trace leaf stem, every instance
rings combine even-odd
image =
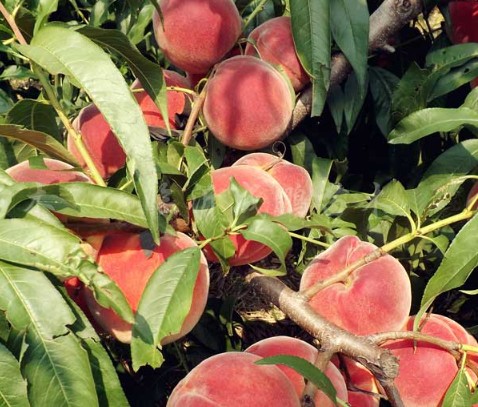
[[[325,248],[331,247],[330,246],[330,244],[323,242],[298,234],[289,231],[288,234],[292,237],[311,243],[315,245],[321,246]]]
[[[244,21],[243,28],[243,32],[251,22],[258,14],[264,10],[264,8],[265,4],[270,0],[262,0],[256,7],[252,12]]]

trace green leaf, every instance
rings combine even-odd
[[[468,94],[462,106],[462,107],[466,107],[476,111],[478,111],[478,87],[476,87]]]
[[[159,108],[163,118],[168,118],[167,91],[161,67],[159,65],[152,62],[142,55],[125,34],[117,30],[96,28],[91,26],[85,26],[78,31],[99,45],[120,56],[128,65],[145,90]],[[171,130],[169,120],[164,119],[168,132]]]
[[[293,163],[302,167],[306,169],[310,174],[312,171],[312,163],[316,156],[313,145],[309,139],[303,134],[296,131],[288,136],[287,140],[290,147],[293,159]]]
[[[100,406],[109,406],[128,407],[129,405],[119,380],[118,375],[106,350],[103,346],[95,330],[91,325],[89,320],[75,302],[69,296],[63,286],[60,291],[74,314],[76,319],[75,323],[70,326],[71,331],[80,338],[82,347],[86,350],[93,376]]]
[[[453,381],[450,385],[444,397],[442,402],[442,406],[451,407],[455,407],[472,406],[470,389],[469,389],[467,376],[465,368],[461,367],[458,371]]]
[[[13,124],[22,126],[29,130],[33,130],[44,133],[53,137],[58,140],[61,140],[61,133],[57,124],[57,114],[53,107],[49,104],[41,101],[29,99],[24,99],[17,102],[9,111],[6,117],[7,124]]]
[[[430,66],[434,65],[439,68],[446,67],[450,69],[461,65],[478,56],[478,44],[473,42],[468,42],[470,43],[458,44],[450,46],[431,52],[426,57],[426,66],[430,67]]]
[[[45,133],[38,131],[25,129],[18,125],[0,125],[0,135],[10,140],[20,141],[33,147],[43,152],[53,158],[68,162],[74,165],[78,166],[78,163],[72,154],[58,141],[53,137]]]
[[[109,57],[100,47],[86,37],[71,29],[56,25],[50,25],[39,30],[29,45],[18,46],[19,51],[52,74],[64,73],[81,85],[108,122],[127,155],[127,167],[141,201],[152,234],[155,242],[159,242],[159,232],[157,204],[158,180],[148,129],[141,111],[133,95],[121,74]]]
[[[39,186],[37,202],[42,202],[42,191],[48,194],[57,196],[71,204],[65,207],[60,202],[58,206],[53,205],[52,209],[60,213],[71,216],[121,220],[142,227],[147,227],[147,221],[144,215],[139,199],[135,196],[117,189],[106,187],[102,187],[92,184],[76,182],[77,183],[64,183],[45,186]],[[166,222],[164,216],[160,215],[160,230],[164,231],[166,227]]]
[[[159,351],[163,339],[168,336],[179,333],[192,304],[193,291],[200,267],[201,252],[197,246],[174,253],[153,273],[143,293],[137,310],[135,323],[133,327],[133,336],[131,346],[134,370],[138,370],[142,366],[148,364],[154,368],[160,367],[163,361],[163,357]]]
[[[74,322],[74,315],[59,293],[43,273],[0,262],[0,309],[6,310],[7,319],[14,328],[25,333],[26,352],[21,356],[21,370],[28,383],[28,395],[33,405],[55,406],[60,405],[76,406],[80,407],[85,405],[98,406],[94,383],[87,355],[76,337],[66,327]]]
[[[466,223],[458,233],[448,248],[442,261],[436,272],[428,282],[421,301],[420,311],[417,315],[418,320],[429,307],[438,295],[448,291],[462,286],[466,281],[474,268],[478,266],[478,254],[474,240],[478,233],[478,216],[475,216]]]
[[[337,397],[335,388],[330,380],[322,371],[306,360],[296,356],[288,355],[278,355],[261,359],[255,363],[259,365],[274,365],[279,364],[287,366],[293,369],[309,381],[310,381],[332,401],[337,406]]]
[[[371,201],[370,206],[383,211],[393,216],[403,216],[407,217],[410,216],[410,205],[407,193],[402,184],[398,180],[393,180],[385,186],[375,198]]]
[[[312,162],[312,175],[313,189],[314,193],[312,198],[311,209],[315,209],[319,214],[323,209],[324,200],[326,187],[329,182],[329,177],[332,167],[333,161],[325,158],[315,157]]]
[[[19,362],[5,346],[0,343],[0,407],[29,407],[30,405],[27,394],[27,384],[21,375]]]
[[[262,198],[258,198],[254,196],[248,191],[239,185],[233,177],[230,182],[229,188],[231,192],[234,201],[233,208],[234,217],[233,224],[235,225],[239,225],[246,221],[249,218],[256,215],[263,201]]]
[[[449,93],[463,85],[466,84],[478,76],[478,59],[474,59],[456,68],[452,69],[446,74],[440,77],[436,82],[428,98],[429,101]]]
[[[278,276],[287,274],[286,273],[285,257],[292,247],[292,240],[291,238],[285,229],[276,223],[259,217],[260,218],[252,218],[251,222],[245,230],[241,230],[240,232],[244,237],[245,239],[259,242],[271,248],[275,254],[279,259],[281,264],[280,268],[272,270],[266,269],[251,265],[252,268],[264,274]]]
[[[331,59],[330,7],[330,0],[290,0],[291,20],[294,41],[297,53],[302,65],[306,71],[311,76],[312,86],[312,116],[319,116],[324,108],[330,81]]]
[[[343,0],[334,0],[330,2],[331,30],[333,38],[352,66],[356,74],[359,87],[359,94],[364,96],[366,92],[366,86],[369,25],[369,14],[366,0],[351,1]]]
[[[432,163],[422,177],[421,181],[415,189],[415,195],[417,214],[422,215],[425,211],[430,215],[442,209],[449,202],[465,179],[463,177],[474,169],[478,164],[478,140],[471,139],[455,145],[448,149],[437,158]]]
[[[0,223],[0,245],[3,249],[0,253],[0,259],[28,267],[33,267],[43,271],[49,272],[61,278],[77,277],[92,289],[97,300],[103,307],[111,308],[126,321],[133,322],[133,314],[123,294],[114,282],[104,273],[92,261],[84,252],[79,238],[68,232],[42,222],[24,219],[2,219]]]
[[[455,130],[464,125],[469,125],[474,127],[478,127],[478,112],[465,107],[455,108],[429,108],[417,111],[409,115],[399,122],[393,131],[389,134],[388,139],[391,144],[409,144],[436,132],[447,132]]]
[[[36,18],[34,30],[35,34],[47,21],[49,16],[57,10],[58,4],[58,0],[40,0],[37,3]]]
[[[376,67],[369,67],[369,81],[371,94],[373,99],[376,121],[379,128],[383,135],[387,136],[392,129],[392,103],[393,93],[397,86],[399,81],[399,78],[387,70]]]

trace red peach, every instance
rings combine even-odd
[[[302,66],[296,52],[292,33],[291,22],[291,18],[287,16],[282,16],[268,20],[257,27],[251,32],[248,38],[251,42],[248,43],[245,50],[246,55],[258,56],[265,61],[282,68],[289,78],[295,91],[299,91],[303,88],[310,82],[310,78]]]
[[[242,407],[248,406],[263,407],[279,406],[284,407],[300,407],[300,402],[291,383],[283,372],[277,367],[273,365],[258,365],[254,363],[261,359],[259,356],[243,352],[228,352],[213,356],[203,361],[193,369],[187,375],[174,389],[167,403],[167,407],[211,407],[215,406]]]
[[[126,164],[126,156],[121,146],[106,120],[99,110],[95,105],[91,104],[81,110],[73,122],[74,129],[81,133],[84,143],[101,176],[107,179]],[[147,125],[165,128],[165,122],[159,110],[146,92],[142,91],[133,93],[142,110]],[[172,128],[176,128],[174,120],[176,114],[182,113],[186,104],[186,97],[184,93],[173,91],[168,91],[167,96],[169,121]],[[189,80],[174,72],[163,70],[166,86],[189,87]],[[72,138],[68,136],[67,143],[68,150],[72,153],[81,165],[86,169],[86,164],[76,147]],[[137,80],[132,85],[133,89],[141,86]]]
[[[478,42],[478,2],[474,1],[451,1],[448,5],[449,12],[452,29],[451,36],[451,41],[456,44],[471,42]]]
[[[133,311],[137,310],[141,296],[150,277],[157,268],[170,256],[174,253],[187,248],[196,246],[195,242],[185,234],[178,232],[176,236],[162,235],[159,246],[154,246],[150,252],[145,250],[142,245],[142,236],[136,233],[122,232],[116,232],[107,235],[98,254],[97,262],[122,291]],[[162,341],[163,345],[174,341],[185,335],[195,326],[203,312],[206,304],[209,285],[209,272],[206,260],[201,254],[201,263],[193,294],[193,303],[181,329],[180,333],[168,336]],[[103,329],[114,336],[121,342],[127,343],[131,341],[132,325],[122,320],[113,310],[101,307],[95,300],[90,290],[85,290],[87,304],[94,318]]]
[[[398,340],[384,345],[384,347],[390,349],[393,354],[399,358],[399,373],[394,381],[405,405],[409,407],[434,407],[439,406],[458,370],[457,362],[452,354],[436,346],[422,341],[404,340]],[[456,341],[456,337],[449,325],[441,320],[432,316],[426,322],[421,330],[422,333],[446,340]],[[412,331],[414,317],[410,317],[404,329]]]
[[[224,145],[241,150],[254,150],[263,148],[280,139],[284,134],[290,121],[294,104],[292,89],[285,78],[271,65],[252,56],[236,56],[218,64],[214,74],[209,80],[206,91],[206,96],[203,108],[204,117],[211,132]]]
[[[478,182],[475,182],[468,194],[467,199],[466,205],[468,206],[472,201],[478,193]],[[471,209],[476,210],[478,206],[478,200],[473,207],[473,208]]]
[[[318,354],[318,352],[316,348],[306,342],[295,338],[284,336],[275,336],[259,341],[249,347],[245,351],[265,358],[266,357],[281,355],[287,355],[299,357],[306,360],[310,363],[315,364]],[[337,397],[344,401],[348,401],[346,384],[339,370],[331,363],[329,363],[325,372],[326,376],[330,379],[337,392]],[[296,392],[299,398],[301,397],[305,387],[305,381],[303,377],[293,369],[287,366],[278,364],[277,366],[289,379],[294,386]],[[334,407],[333,403],[323,392],[318,391],[314,399],[315,405],[323,407]]]
[[[243,165],[251,165],[260,167],[265,170],[277,180],[284,190],[290,201],[292,206],[292,213],[299,217],[306,217],[312,200],[313,192],[313,186],[311,178],[308,172],[302,167],[294,164],[288,161],[271,154],[257,152],[248,154],[236,161],[232,166]]]
[[[177,67],[189,73],[198,74],[206,73],[214,64],[221,60],[234,45],[242,31],[242,21],[234,2],[230,0],[162,0],[158,1],[162,16],[155,12],[153,18],[153,28],[156,41],[166,57],[170,61]]]
[[[211,172],[213,187],[216,195],[226,190],[229,186],[232,178],[236,180],[238,184],[254,196],[258,198],[262,198],[263,202],[257,213],[264,213],[275,216],[291,212],[291,205],[289,200],[283,189],[275,179],[265,171],[253,166],[241,165],[242,166],[220,168]],[[230,234],[229,236],[235,247],[236,251],[233,257],[228,260],[229,264],[233,266],[248,264],[261,260],[271,253],[271,249],[261,243],[247,240],[240,234]],[[209,261],[217,261],[216,256],[209,250],[204,251]]]
[[[387,254],[381,257],[355,269],[344,282],[335,283],[323,289],[311,298],[310,305],[322,316],[339,326],[357,335],[365,335],[378,332],[399,330],[404,324],[408,317],[411,306],[411,287],[409,278],[404,268],[395,258]],[[357,236],[345,236],[337,241],[329,248],[317,256],[307,267],[302,276],[300,286],[301,291],[311,287],[314,283],[333,276],[352,264],[377,250],[376,246],[367,242],[362,242]]]
[[[28,160],[24,161],[9,168],[6,171],[16,182],[36,182],[47,185],[55,183],[66,182],[91,182],[91,179],[83,173],[79,171],[72,171],[74,167],[61,161],[49,158],[43,158],[44,163],[47,168],[31,168]]]

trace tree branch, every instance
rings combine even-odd
[[[370,17],[369,42],[369,52],[387,48],[388,44],[390,38],[400,31],[400,29],[420,14],[422,9],[422,0],[385,0],[381,5]],[[294,130],[311,112],[312,96],[311,85],[301,93],[297,101],[289,127],[289,131]],[[330,86],[332,87],[341,83],[345,80],[351,71],[351,67],[344,55],[340,53],[333,56],[332,60]]]

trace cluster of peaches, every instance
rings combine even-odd
[[[187,76],[172,70],[164,70],[167,92],[169,119],[165,118],[137,80],[131,87],[148,126],[165,128],[167,120],[172,128],[176,129],[175,114],[182,114],[188,102],[187,96],[176,88],[191,88],[200,80],[207,77],[206,94],[202,112],[209,131],[226,146],[248,152],[264,148],[283,137],[292,114],[295,92],[300,91],[309,80],[295,53],[289,17],[280,17],[268,20],[250,33],[244,55],[228,56],[242,33],[242,22],[233,0],[160,0],[161,16],[156,12],[153,20],[156,39],[166,58]],[[262,357],[283,354],[298,356],[314,364],[319,351],[309,344],[289,337],[275,337],[258,342],[244,352],[230,352],[209,358],[192,370],[173,391],[167,406],[299,406],[305,380],[290,368],[279,366],[260,366],[254,363]],[[410,317],[411,289],[408,274],[401,264],[389,254],[353,268],[340,280],[329,284],[312,295],[309,304],[327,320],[357,335],[367,335],[379,332],[411,330],[414,318]],[[313,195],[312,182],[307,170],[274,155],[262,152],[250,152],[231,165],[212,171],[211,177],[215,195],[229,188],[232,179],[254,196],[263,199],[257,212],[275,216],[290,214],[303,218],[307,215]],[[160,244],[150,251],[143,250],[143,236],[139,233],[123,231],[82,234],[90,254],[124,293],[133,311],[137,310],[140,298],[150,276],[171,254],[198,244],[183,232],[162,236]],[[400,371],[396,384],[407,407],[438,406],[458,370],[454,356],[434,345],[406,340],[394,340],[383,345],[400,359]],[[107,179],[125,165],[126,156],[101,112],[93,104],[84,108],[73,122],[101,175]],[[301,290],[310,290],[318,281],[326,281],[377,250],[377,246],[346,235],[315,258],[306,269],[301,278]],[[372,374],[356,362],[336,359],[331,362],[325,372],[336,388],[338,397],[357,407],[378,406],[380,389]],[[132,327],[113,312],[98,305],[90,291],[74,279],[64,282],[69,292],[99,329],[125,343],[131,342]],[[30,168],[27,161],[6,170],[18,182],[37,182],[45,184],[64,182],[93,182],[86,174],[62,162],[46,158],[44,169]],[[191,331],[204,311],[209,289],[209,264],[218,260],[206,245],[194,289],[192,305],[180,332],[164,338],[163,345],[179,339]],[[442,316],[432,314],[423,325],[422,332],[447,340],[476,345],[476,341],[458,324]],[[241,234],[231,234],[229,238],[235,247],[235,254],[227,260],[231,266],[250,264],[265,258],[272,252],[270,248],[256,241],[246,240]],[[320,390],[314,399],[317,406],[334,405]],[[69,138],[68,148],[86,170],[85,161]]]

